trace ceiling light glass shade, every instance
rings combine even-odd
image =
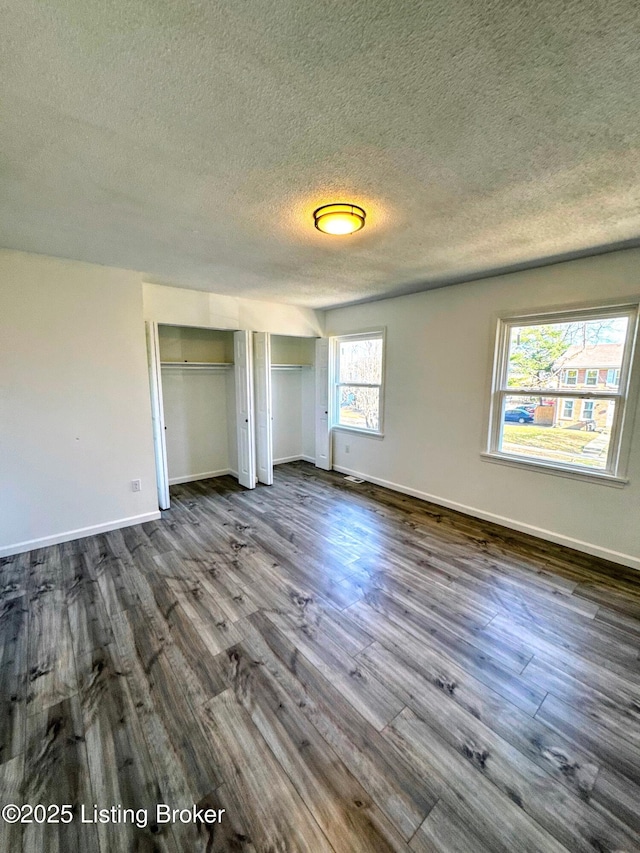
[[[336,203],[323,206],[314,211],[315,227],[322,232],[334,235],[345,235],[354,233],[364,227],[366,215],[364,209],[356,205],[345,203]]]

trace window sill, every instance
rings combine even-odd
[[[382,432],[375,431],[335,424],[331,427],[333,431],[338,431],[361,435],[363,436],[380,439],[384,439],[384,433]]]
[[[494,452],[483,452],[480,457],[483,461],[500,464],[567,478],[621,488],[628,484],[628,479],[603,472],[599,473],[592,471],[583,471],[538,461],[531,461],[527,459]]]

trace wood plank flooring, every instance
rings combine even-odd
[[[228,477],[172,487],[172,507],[161,520],[0,560],[0,804],[72,804],[74,820],[68,824],[0,824],[0,847],[9,853],[153,851],[295,853],[409,853],[564,853],[640,852],[640,574],[368,484],[355,484],[301,462],[277,467],[275,485],[247,492]],[[176,809],[214,809],[216,820],[158,820],[158,802]],[[114,805],[130,819],[106,823],[80,821]]]

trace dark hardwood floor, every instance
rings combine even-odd
[[[275,485],[246,492],[228,477],[175,487],[163,520],[1,560],[0,673],[0,804],[73,804],[73,822],[0,824],[0,851],[18,852],[223,851],[374,853],[397,851],[462,853],[640,850],[640,574],[370,485],[355,485],[303,462],[278,467]],[[156,803],[186,810],[194,804],[223,812],[220,822],[156,822]],[[137,822],[81,823],[82,805],[89,820],[95,807],[139,809]]]

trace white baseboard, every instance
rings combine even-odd
[[[443,506],[470,516],[495,523],[505,527],[583,552],[587,554],[621,564],[634,569],[640,570],[640,558],[625,553],[619,552],[528,524],[447,499],[389,481],[371,476],[342,466],[333,466],[333,470],[357,477],[371,483],[439,505]]]
[[[0,547],[0,557],[10,556],[28,551],[94,535],[159,519],[161,515],[160,510],[83,528],[67,531],[57,534]]]
[[[170,486],[173,485],[186,483],[225,475],[234,473],[228,468],[181,477],[170,478],[168,482]]]
[[[315,457],[304,455],[295,455],[293,456],[285,457],[273,460],[273,464],[276,465],[283,464],[296,461],[306,461],[315,464]]]

